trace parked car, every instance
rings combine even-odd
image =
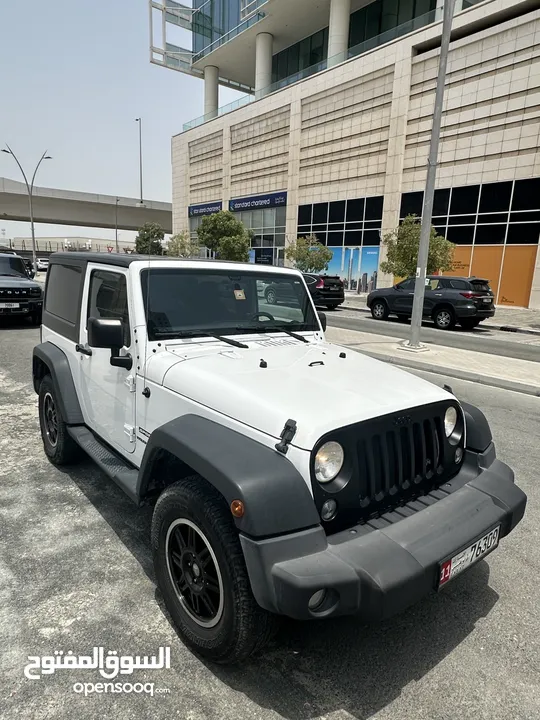
[[[337,276],[333,276],[314,274],[302,274],[306,284],[316,306],[323,306],[329,309],[334,309],[345,301],[343,281]],[[264,296],[268,304],[272,305],[290,299],[291,286],[290,283],[279,284],[273,283],[265,287],[264,292]]]
[[[36,264],[37,266],[37,270],[40,271],[47,271],[49,265],[49,261],[48,258],[37,258]]]
[[[495,315],[494,294],[489,285],[489,280],[473,277],[454,277],[433,275],[427,277],[423,313],[425,318],[431,318],[438,329],[451,330],[458,322],[465,330],[471,330],[485,319]],[[391,315],[396,315],[401,320],[408,320],[412,314],[415,283],[415,278],[410,278],[391,287],[375,290],[368,295],[367,304],[376,320],[386,320]]]
[[[359,622],[383,620],[438,590],[495,549],[523,518],[527,498],[515,483],[512,469],[498,460],[487,420],[480,410],[457,399],[452,392],[379,361],[325,341],[325,313],[315,313],[300,273],[292,269],[170,258],[71,252],[52,254],[39,344],[33,350],[32,367],[44,453],[58,467],[77,461],[85,452],[137,505],[153,505],[150,539],[156,579],[165,607],[184,640],[207,660],[233,664],[261,651],[274,632],[279,616],[322,621],[342,615],[356,615]],[[289,304],[269,306],[255,285],[294,286]],[[96,554],[103,541],[99,526],[88,532]],[[125,604],[138,600],[127,586]],[[440,603],[440,625],[444,626],[446,609]],[[462,596],[464,606],[474,593],[474,587]]]
[[[40,285],[32,280],[33,272],[29,271],[23,259],[15,255],[0,254],[0,316],[9,315],[14,315],[30,317],[33,323],[38,326],[41,322],[41,315],[43,300],[43,291]]]

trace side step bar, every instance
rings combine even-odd
[[[131,465],[102,442],[87,428],[83,426],[68,426],[67,430],[73,439],[95,462],[106,475],[111,479],[138,505],[140,504],[136,489],[137,488],[138,470]]]

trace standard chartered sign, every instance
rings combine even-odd
[[[287,192],[280,192],[264,195],[256,196],[233,199],[229,201],[229,210],[233,212],[238,212],[246,210],[277,207],[287,205]]]

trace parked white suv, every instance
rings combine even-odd
[[[365,621],[386,618],[432,592],[495,548],[523,517],[527,498],[514,483],[512,470],[497,460],[489,428],[483,413],[444,390],[393,367],[324,341],[325,316],[317,314],[301,274],[287,269],[220,262],[84,253],[60,253],[51,256],[46,288],[41,342],[33,351],[33,372],[44,450],[53,463],[60,465],[75,461],[81,449],[138,504],[155,504],[151,539],[157,580],[168,610],[184,639],[199,653],[216,662],[235,662],[261,648],[272,634],[279,614],[304,619],[356,614]],[[276,283],[291,286],[280,305],[268,305],[259,287]]]

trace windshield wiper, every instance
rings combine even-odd
[[[237,326],[236,330],[240,331],[257,332],[282,332],[293,338],[301,341],[305,343],[309,343],[308,339],[301,335],[289,330],[282,327],[270,326]]]
[[[178,332],[163,330],[156,330],[153,334],[157,337],[173,339],[176,338],[185,338],[208,337],[221,341],[232,346],[248,350],[249,346],[236,340],[212,333],[195,331],[178,331]]]

